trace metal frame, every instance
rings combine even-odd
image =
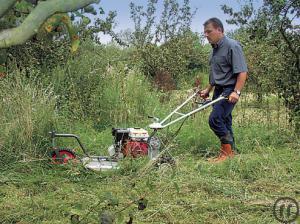
[[[162,129],[171,125],[198,112],[218,102],[222,100],[227,99],[227,97],[221,95],[221,96],[216,99],[211,101],[211,100],[204,101],[201,106],[196,109],[195,109],[190,112],[185,114],[178,111],[184,106],[200,92],[197,91],[193,94],[185,101],[174,110],[165,118],[160,122],[155,122],[149,125],[149,128],[156,130],[158,129]],[[175,119],[171,120],[168,120],[172,117],[171,116],[175,114],[181,115]],[[158,120],[157,118],[154,119]]]
[[[73,134],[58,134],[54,131],[49,132],[50,135],[52,140],[52,146],[55,151],[55,138],[60,137],[75,138],[77,141],[82,150],[85,155],[89,156],[89,154],[88,154],[86,149],[82,143],[81,142],[78,136]]]

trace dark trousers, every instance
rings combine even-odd
[[[216,135],[220,138],[221,142],[225,144],[228,143],[232,143],[233,139],[232,122],[232,111],[235,105],[236,104],[230,103],[226,100],[222,100],[213,105],[213,109],[209,117],[209,123],[210,127]],[[227,86],[225,87],[219,86],[215,86],[213,97],[213,100],[217,98],[221,95],[229,96],[232,91],[233,93],[235,85],[231,86]]]

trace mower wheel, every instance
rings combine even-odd
[[[62,149],[58,148],[54,150],[50,153],[51,158],[55,164],[64,164],[71,160],[75,159],[76,157],[75,153],[70,149]]]

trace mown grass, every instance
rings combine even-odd
[[[176,167],[164,166],[157,170],[152,170],[140,180],[127,166],[127,172],[118,172],[108,174],[98,173],[81,169],[77,164],[66,166],[53,166],[42,163],[28,164],[16,164],[2,172],[1,183],[1,210],[0,215],[2,223],[69,223],[72,214],[78,214],[84,223],[98,223],[98,215],[105,208],[113,211],[117,211],[125,207],[130,200],[145,197],[148,201],[147,209],[140,211],[134,205],[123,211],[123,215],[128,218],[130,212],[134,216],[134,223],[277,223],[272,214],[272,206],[277,197],[288,196],[299,199],[299,187],[299,179],[297,171],[299,164],[299,154],[289,152],[287,148],[281,154],[272,156],[272,162],[261,161],[261,155],[254,153],[250,155],[240,155],[230,161],[217,165],[212,165],[188,153],[176,157],[177,161]],[[116,199],[118,206],[107,206]],[[283,157],[293,162],[284,162]],[[149,183],[144,183],[149,180],[153,186],[149,187]],[[133,182],[137,182],[135,186],[131,186]],[[118,223],[123,223],[119,219]],[[109,191],[111,195],[107,196]]]
[[[17,160],[12,163],[6,163],[1,166],[0,179],[0,223],[71,223],[71,217],[79,217],[80,223],[99,223],[100,218],[103,211],[109,211],[115,218],[115,223],[124,223],[129,220],[129,216],[133,217],[133,223],[278,223],[272,213],[272,205],[278,197],[287,196],[295,198],[299,201],[300,179],[299,175],[300,165],[299,140],[286,126],[278,126],[278,122],[270,122],[258,111],[250,113],[251,109],[237,107],[234,116],[236,117],[234,127],[237,143],[240,153],[236,157],[221,164],[211,164],[206,161],[207,157],[216,154],[218,150],[218,141],[208,127],[207,120],[209,110],[200,113],[185,122],[178,135],[169,147],[169,152],[176,160],[176,166],[165,164],[158,168],[151,167],[144,173],[140,172],[149,161],[142,159],[133,160],[129,159],[122,160],[120,170],[108,172],[96,172],[84,169],[80,163],[71,163],[67,165],[55,165],[46,160]],[[95,128],[92,121],[83,122],[77,121],[71,122],[67,119],[60,117],[57,122],[61,131],[78,134],[89,150],[96,155],[105,154],[107,146],[111,144],[112,139],[109,127],[101,131]],[[158,112],[161,117],[170,109],[170,105],[176,105],[176,101],[161,104],[162,109]],[[147,206],[144,210],[139,210],[134,202],[142,198],[148,201]],[[159,133],[163,137],[169,136],[177,130],[179,124]],[[70,142],[62,141],[57,144],[68,144],[72,147],[77,144]],[[149,121],[144,119],[140,121],[143,126]],[[255,116],[252,121],[251,116]]]

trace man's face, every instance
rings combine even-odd
[[[221,28],[215,28],[212,23],[207,24],[204,28],[204,34],[207,39],[209,43],[214,44],[216,44],[223,36],[223,31],[222,33]]]

